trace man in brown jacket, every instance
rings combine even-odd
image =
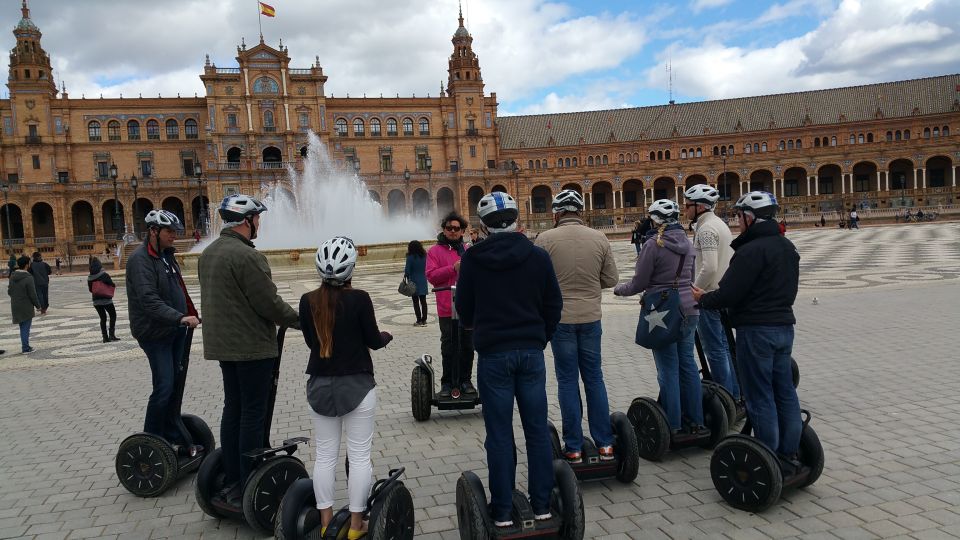
[[[224,385],[224,406],[220,436],[224,460],[225,488],[210,500],[215,507],[237,512],[241,505],[242,485],[250,471],[243,454],[260,447],[264,438],[263,430],[272,380],[272,374],[278,354],[277,324],[299,328],[298,313],[278,295],[266,257],[256,250],[252,240],[256,238],[262,212],[267,208],[254,198],[244,195],[233,195],[224,199],[219,208],[224,227],[219,237],[204,250],[199,259],[198,271],[201,288],[201,305],[204,322],[203,342],[205,359],[220,361]]]
[[[618,273],[609,242],[603,233],[585,226],[581,218],[584,205],[582,196],[576,190],[563,190],[555,197],[552,204],[555,225],[554,229],[540,233],[535,244],[546,250],[551,257],[563,296],[563,307],[561,320],[551,341],[558,385],[558,393],[563,425],[564,457],[572,463],[582,462],[582,416],[579,381],[582,377],[586,396],[589,429],[603,461],[614,459],[612,430],[609,417],[609,405],[601,368],[601,289],[613,287],[618,282]]]

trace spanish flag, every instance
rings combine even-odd
[[[260,12],[263,16],[271,17],[275,17],[276,12],[275,8],[263,2],[259,2]]]

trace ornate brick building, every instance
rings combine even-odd
[[[956,170],[960,155],[960,75],[829,90],[618,110],[498,118],[496,93],[485,94],[479,61],[461,16],[453,37],[447,83],[438,97],[335,97],[324,94],[325,76],[318,60],[307,68],[291,67],[286,47],[263,44],[237,47],[236,67],[218,67],[207,61],[200,76],[205,86],[205,97],[71,98],[52,78],[50,59],[24,0],[9,64],[9,99],[0,101],[0,165],[5,196],[0,212],[1,237],[17,252],[38,250],[60,254],[99,253],[116,245],[122,235],[138,232],[143,214],[159,206],[181,215],[190,231],[207,226],[211,203],[232,192],[288,197],[287,168],[300,169],[309,131],[315,131],[342,167],[358,172],[387,213],[435,214],[455,207],[473,214],[483,192],[506,189],[520,200],[529,227],[548,227],[551,194],[570,186],[587,194],[591,224],[604,227],[632,220],[652,198],[675,198],[684,186],[704,181],[718,186],[727,201],[749,188],[775,191],[788,211],[808,213],[855,205],[879,207],[952,204],[957,197]]]

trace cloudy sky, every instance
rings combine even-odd
[[[960,72],[960,0],[785,0],[779,3],[748,0],[683,0],[656,2],[633,0],[464,0],[463,9],[481,64],[487,92],[497,92],[503,114],[525,114],[613,108],[659,104],[669,100],[666,64],[672,64],[674,100],[690,101],[852,85]],[[243,36],[249,46],[258,40],[256,0],[31,0],[31,17],[43,33],[43,46],[52,56],[57,81],[65,80],[71,96],[203,95],[200,74],[206,53],[220,67],[235,66],[236,47]],[[329,79],[326,92],[335,95],[438,95],[452,48],[450,38],[457,25],[457,0],[269,0],[278,16],[262,19],[265,40],[275,47],[282,38],[297,67],[308,67],[317,55]],[[20,17],[18,0],[0,2],[0,28],[12,29]],[[6,48],[13,48],[14,35],[7,33]]]

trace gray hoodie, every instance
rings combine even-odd
[[[681,255],[686,255],[678,282],[682,313],[686,315],[699,315],[692,295],[691,286],[694,274],[695,254],[693,246],[680,225],[669,225],[662,238],[664,246],[659,247],[656,233],[646,241],[636,263],[635,274],[630,281],[619,285],[614,290],[614,294],[620,296],[631,296],[642,292],[647,293],[656,292],[672,287],[676,277]]]

